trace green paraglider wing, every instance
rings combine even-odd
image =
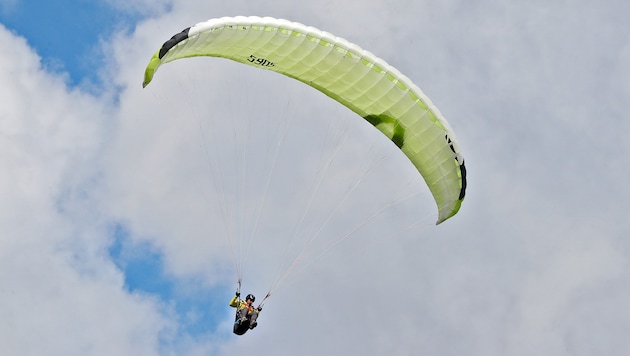
[[[397,70],[372,54],[345,40],[315,28],[281,19],[253,17],[224,17],[197,24],[173,36],[152,57],[146,69],[143,86],[149,85],[160,65],[178,59],[197,56],[221,57],[257,67],[274,71],[296,79],[315,88],[349,108],[368,121],[394,142],[410,160],[424,178],[438,206],[438,224],[451,217],[457,213],[465,196],[466,176],[464,161],[454,134],[449,125],[437,109],[415,84]]]

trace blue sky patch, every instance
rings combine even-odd
[[[74,86],[82,84],[98,84],[97,68],[104,63],[104,54],[99,51],[99,40],[108,38],[116,29],[125,28],[133,28],[134,24],[141,18],[139,14],[124,13],[110,6],[103,1],[93,0],[72,0],[38,1],[27,0],[11,2],[0,7],[0,22],[18,35],[26,38],[29,44],[42,58],[42,64],[47,70],[58,73],[67,73],[69,85]]]
[[[166,273],[162,253],[152,245],[144,242],[136,242],[132,241],[127,230],[121,225],[117,225],[114,230],[114,240],[108,251],[112,260],[125,275],[125,287],[129,292],[144,293],[155,296],[175,311],[181,328],[180,332],[194,336],[214,332],[218,326],[232,310],[227,305],[234,291],[223,286],[208,288],[192,279],[188,280],[175,278]]]

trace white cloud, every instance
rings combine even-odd
[[[145,354],[174,349],[189,354],[258,352],[281,355],[429,353],[442,355],[625,354],[630,348],[620,330],[628,330],[628,223],[623,205],[628,199],[623,158],[630,148],[624,137],[630,132],[624,110],[628,97],[628,37],[623,8],[548,3],[472,4],[455,1],[439,3],[402,1],[354,4],[325,2],[294,3],[206,2],[189,1],[173,3],[169,13],[141,22],[131,36],[121,34],[109,44],[110,61],[104,71],[119,89],[117,105],[65,88],[61,79],[42,72],[30,48],[5,31],[0,34],[13,49],[0,57],[3,105],[0,118],[2,172],[2,226],[10,233],[1,237],[0,310],[12,350],[23,353],[43,351],[26,340],[39,332],[60,353],[79,353],[89,346],[99,353]],[[325,181],[326,196],[342,197],[350,182],[384,155],[383,175],[372,173],[331,219],[319,242],[350,229],[412,181],[412,170],[390,168],[403,166],[387,141],[375,145],[373,157],[357,150],[367,140],[376,140],[364,126],[348,124],[357,118],[308,89],[284,98],[281,93],[300,89],[270,73],[259,73],[218,60],[193,59],[164,65],[149,88],[141,89],[142,72],[151,54],[176,31],[206,18],[238,14],[272,15],[311,24],[350,39],[386,59],[418,83],[450,120],[461,142],[469,171],[468,196],[459,215],[438,227],[431,226],[434,207],[427,194],[381,213],[348,241],[277,292],[265,306],[259,328],[242,338],[229,338],[230,313],[215,334],[188,336],[177,332],[176,316],[157,300],[124,292],[123,277],[108,258],[107,224],[115,220],[128,226],[132,239],[148,242],[162,250],[168,275],[209,285],[232,285],[231,259],[215,188],[211,183],[199,126],[210,143],[223,143],[208,154],[232,153],[232,117],[263,117],[279,107],[304,120],[294,120],[273,172],[278,174],[270,184],[253,255],[249,257],[245,289],[262,297],[279,255],[275,244],[295,231],[317,181],[310,168],[322,165],[314,147],[331,116],[338,131],[352,126],[334,166],[336,182]],[[224,188],[249,203],[234,210],[234,225],[246,236],[257,214],[267,172],[264,164],[250,166],[257,173],[244,174],[224,160],[221,167],[245,182],[246,193]],[[276,154],[249,147],[250,159],[273,160]],[[314,208],[334,209],[335,202],[314,200]],[[303,228],[328,216],[313,211]],[[262,135],[252,141],[263,146],[278,136]],[[83,342],[69,345],[67,336],[79,333]],[[115,328],[114,336],[106,342],[99,335]],[[426,223],[422,228],[403,230],[414,221]]]
[[[129,295],[122,290],[123,277],[103,255],[107,241],[102,230],[103,222],[99,217],[94,195],[98,193],[99,171],[95,165],[107,134],[104,128],[106,113],[102,103],[87,95],[66,88],[62,79],[44,72],[40,66],[39,59],[26,45],[24,40],[16,37],[2,28],[0,34],[2,41],[12,51],[5,51],[0,59],[3,104],[0,110],[0,165],[1,223],[3,230],[0,239],[0,312],[3,320],[0,341],[7,354],[82,354],[94,349],[97,354],[137,354],[156,349],[158,345],[157,335],[169,322],[161,316],[159,304],[147,298]]]

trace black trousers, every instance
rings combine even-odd
[[[237,311],[234,325],[233,332],[238,335],[243,335],[250,327],[254,323],[255,323],[258,316],[258,312],[254,311],[248,314],[248,308],[244,308]]]

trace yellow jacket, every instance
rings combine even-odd
[[[230,300],[229,306],[237,308],[237,310],[241,310],[248,307],[247,301],[241,300],[239,297],[235,296]],[[250,306],[249,307],[248,314],[253,312],[254,311],[258,312],[258,310],[252,305]]]

